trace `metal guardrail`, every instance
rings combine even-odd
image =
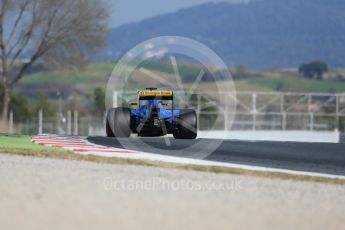
[[[176,106],[187,106],[196,110],[199,117],[199,125],[200,129],[235,130],[261,130],[265,129],[284,130],[333,130],[340,127],[345,129],[345,93],[334,94],[322,93],[262,92],[240,92],[234,93],[206,91],[193,93],[193,95],[180,91],[175,91],[174,93],[177,100]],[[113,99],[114,107],[128,103],[126,100],[135,98],[136,91],[123,93],[114,92]],[[193,100],[187,101],[183,101],[187,98],[193,98]],[[132,96],[129,99],[128,94]],[[180,101],[184,102],[181,105]]]
[[[179,95],[183,92],[174,92],[176,97],[176,106],[186,107],[196,109],[198,116],[199,130],[222,130],[226,131],[233,130],[290,130],[333,131],[336,127],[345,130],[345,94],[307,93],[308,94],[298,93],[258,92],[240,92],[236,93],[216,92],[207,92],[198,92],[191,95],[187,94]],[[9,121],[10,126],[9,133],[35,134],[40,133],[50,133],[82,135],[89,135],[102,134],[104,130],[104,116],[92,116],[92,114],[85,116],[78,114],[77,111],[68,111],[55,117],[45,117],[43,112],[43,116],[37,115],[37,119],[20,122],[14,122],[16,114],[10,112]],[[114,107],[123,105],[129,107],[129,100],[135,100],[136,96],[136,92],[126,92],[126,95],[114,92],[112,103]],[[63,116],[64,120],[60,120]]]

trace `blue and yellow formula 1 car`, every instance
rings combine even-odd
[[[148,88],[138,92],[138,102],[131,104],[137,107],[133,109],[122,107],[108,109],[106,121],[106,132],[108,137],[129,137],[131,133],[135,133],[143,137],[152,137],[163,136],[169,134],[173,134],[174,138],[181,139],[195,139],[197,136],[197,116],[195,111],[191,109],[174,109],[174,98],[173,91],[167,90],[158,90],[155,88]]]

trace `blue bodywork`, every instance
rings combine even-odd
[[[164,120],[170,123],[171,125],[173,122],[173,117],[179,117],[180,115],[180,110],[170,109],[165,108],[160,104],[158,100],[147,100],[147,104],[141,105],[140,105],[138,109],[132,109],[131,112],[131,116],[136,119],[136,123],[137,125],[146,120],[147,121],[150,119],[151,115],[152,108],[157,108],[159,112],[158,117],[159,120]]]

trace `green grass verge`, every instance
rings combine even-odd
[[[26,151],[27,150],[38,150],[53,151],[66,152],[67,150],[60,148],[52,147],[48,147],[32,143],[31,138],[30,136],[20,135],[0,135],[0,150],[3,149],[15,149],[19,150],[22,149]]]
[[[113,158],[90,155],[84,155],[74,154],[70,151],[59,148],[54,148],[46,147],[34,144],[31,142],[31,138],[28,136],[10,135],[12,136],[2,135],[0,137],[0,154],[5,154],[14,155],[35,157],[68,160],[85,161],[97,163],[121,165],[137,165],[153,167],[161,167],[195,171],[215,173],[235,174],[235,175],[259,177],[277,179],[300,181],[317,182],[334,184],[345,185],[345,180],[325,178],[313,176],[293,175],[285,173],[265,172],[247,170],[223,167],[210,166],[188,165],[184,164],[184,165],[146,160],[139,160],[120,158],[113,157]]]

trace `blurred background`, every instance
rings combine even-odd
[[[220,56],[232,74],[236,92],[218,92],[236,104],[236,111],[232,111],[212,98],[196,93],[188,104],[199,112],[199,130],[240,131],[284,131],[288,130],[332,132],[336,129],[344,130],[345,126],[345,32],[345,2],[341,0],[251,0],[241,1],[181,0],[161,1],[155,0],[139,1],[119,1],[18,0],[10,1],[2,0],[0,21],[2,86],[0,91],[2,113],[1,132],[29,134],[48,133],[84,135],[104,135],[105,90],[108,79],[117,62],[126,52],[139,43],[151,38],[168,35],[189,37],[206,45]],[[167,80],[174,78],[174,69],[169,60],[163,57],[144,62],[145,68]],[[184,87],[189,87],[203,67],[197,63],[181,58],[177,62]],[[131,82],[133,88],[153,86],[160,87],[159,81],[147,81],[144,74],[139,71],[133,75]],[[204,77],[197,88],[212,95],[212,77]],[[114,106],[124,105],[129,101],[118,98]],[[228,121],[233,115],[235,120]],[[113,97],[119,97],[115,91]]]

